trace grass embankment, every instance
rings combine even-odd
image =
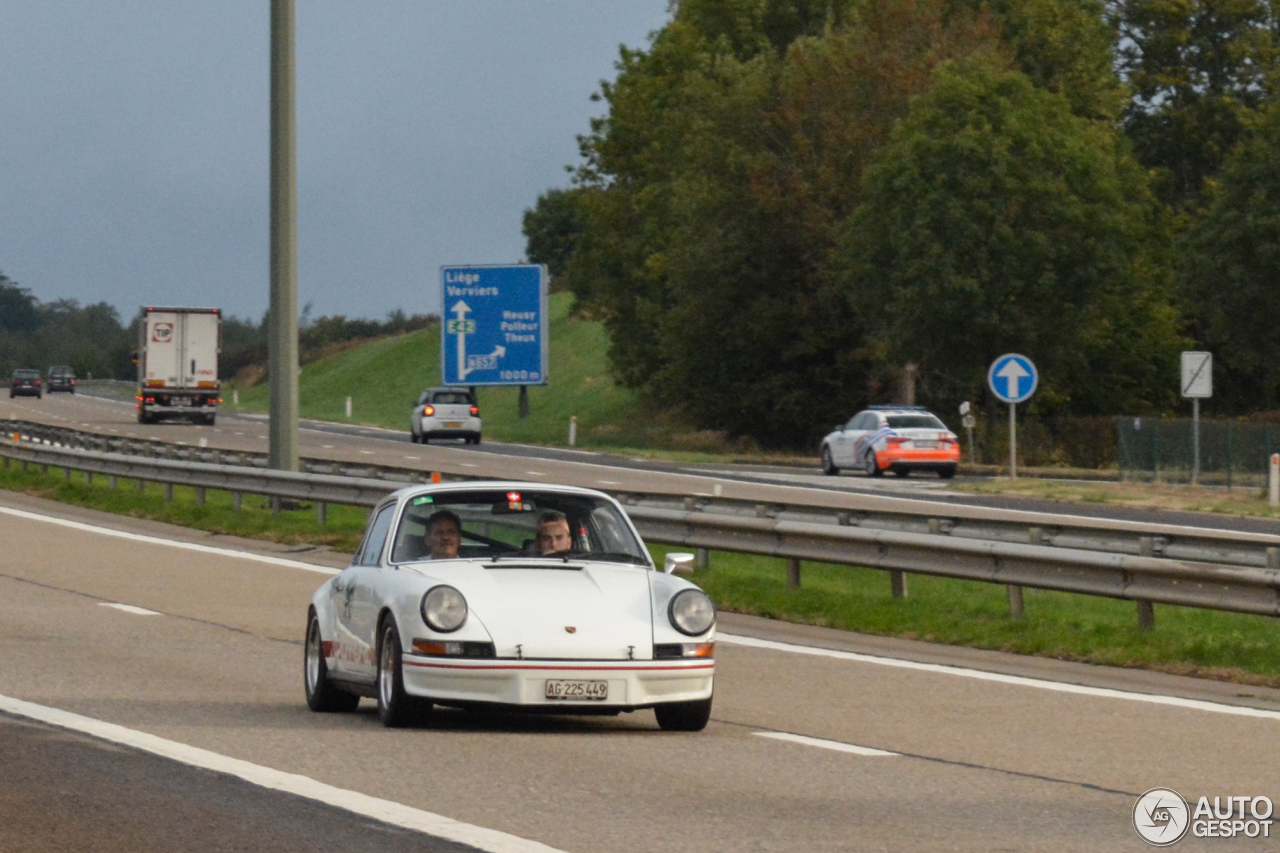
[[[1140,633],[1133,603],[1085,596],[1026,590],[1026,617],[1011,620],[1003,586],[910,575],[908,599],[893,599],[885,571],[804,563],[801,590],[787,589],[785,564],[781,559],[712,552],[709,568],[694,576],[723,610],[875,634],[1127,667],[1134,667],[1280,687],[1280,645],[1275,642],[1276,622],[1266,618],[1160,605],[1156,609],[1156,629]],[[173,502],[165,502],[163,487],[149,485],[139,494],[130,480],[111,491],[104,476],[87,485],[79,474],[67,482],[58,468],[45,472],[0,467],[0,487],[81,506],[187,526],[206,531],[284,543],[325,545],[340,551],[353,552],[366,522],[364,509],[330,506],[327,526],[319,527],[310,506],[272,516],[266,498],[246,497],[241,511],[232,510],[230,494],[208,490],[206,506],[197,505],[194,489],[175,487]],[[658,546],[651,549],[659,564],[669,549]]]
[[[518,418],[518,388],[479,388],[478,392],[485,437],[503,441],[566,446],[570,417],[578,417],[577,446],[621,448],[663,447],[672,450],[701,451],[731,450],[720,435],[692,431],[649,407],[637,393],[614,383],[607,366],[607,341],[601,324],[570,315],[573,295],[565,293],[550,297],[550,385],[528,387],[530,415]],[[370,342],[329,355],[303,367],[300,382],[300,412],[303,417],[346,423],[345,399],[353,398],[352,422],[408,431],[410,410],[423,389],[440,384],[440,332],[438,328]],[[268,405],[267,382],[239,389],[240,410],[266,412]],[[224,387],[224,398],[230,401],[232,385]]]

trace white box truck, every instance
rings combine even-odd
[[[152,423],[164,418],[180,418],[208,424],[214,424],[220,397],[220,383],[218,377],[220,346],[220,310],[213,308],[181,308],[147,307],[143,309],[138,363],[140,388],[137,398],[138,419],[140,423]]]

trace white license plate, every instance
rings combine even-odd
[[[463,424],[461,421],[448,421],[444,423],[446,428],[462,428]]]
[[[924,440],[926,441],[917,440],[912,442],[913,447],[919,449],[936,449],[940,444],[936,441],[932,441]]]
[[[170,403],[174,406],[183,407],[187,407],[191,406],[192,402],[190,398],[173,398]]]
[[[608,682],[592,680],[547,680],[545,687],[545,697],[550,700],[605,700],[608,696]]]

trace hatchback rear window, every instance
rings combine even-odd
[[[933,415],[891,415],[886,417],[889,428],[900,429],[922,428],[931,429],[946,429],[945,425]]]
[[[470,404],[470,400],[469,395],[463,392],[439,392],[434,395],[433,403],[440,405],[447,405],[451,404],[464,405]]]

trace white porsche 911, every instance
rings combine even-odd
[[[474,482],[409,487],[392,494],[376,508],[351,565],[315,592],[308,614],[304,661],[305,698],[313,711],[354,711],[361,696],[375,697],[383,724],[400,727],[421,718],[434,706],[493,707],[570,714],[609,714],[652,707],[663,730],[698,731],[706,726],[711,710],[714,674],[715,607],[705,592],[672,572],[692,562],[692,555],[668,555],[664,572],[657,571],[638,533],[618,503],[603,493],[585,489],[524,483]]]

